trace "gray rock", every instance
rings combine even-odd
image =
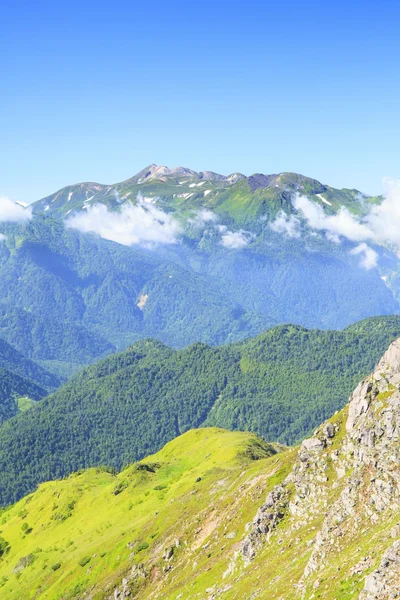
[[[324,446],[323,442],[317,438],[311,438],[304,440],[302,443],[302,447],[308,451],[319,450],[323,450]]]

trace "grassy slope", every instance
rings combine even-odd
[[[390,530],[399,520],[398,511],[373,524],[360,509],[360,526],[355,536],[345,532],[339,546],[328,550],[324,568],[301,587],[300,580],[313,548],[312,541],[321,527],[325,514],[323,507],[306,520],[287,515],[264,541],[264,546],[249,567],[235,553],[246,534],[246,524],[251,521],[268,492],[285,478],[292,468],[297,454],[297,447],[267,457],[272,449],[250,434],[229,432],[212,428],[188,432],[166,445],[163,450],[117,475],[92,469],[60,481],[43,484],[38,490],[3,513],[1,521],[1,536],[11,544],[11,550],[0,562],[0,596],[12,600],[35,598],[42,600],[68,600],[87,597],[97,600],[114,597],[114,591],[127,576],[131,597],[158,600],[203,600],[215,592],[225,600],[261,599],[288,600],[294,599],[345,600],[357,597],[363,587],[365,575],[378,566],[382,553],[391,541]],[[326,470],[327,480],[320,485],[327,490],[327,506],[336,500],[346,483],[346,479],[339,480],[333,467]],[[331,446],[323,454],[341,449],[347,413],[345,409],[331,418],[340,428]],[[352,574],[351,568],[367,555],[371,561],[365,572]],[[147,577],[129,577],[134,566],[144,565]],[[24,557],[28,565],[22,571],[12,572]],[[171,560],[163,558],[164,551],[174,547]],[[142,470],[145,464],[152,470]]]
[[[252,518],[255,508],[265,494],[288,470],[293,456],[293,450],[267,457],[274,449],[250,434],[229,432],[212,428],[189,432],[166,445],[164,449],[145,461],[155,472],[140,470],[137,465],[130,466],[117,476],[104,471],[92,469],[60,481],[42,484],[37,491],[4,512],[1,519],[1,536],[11,544],[11,550],[0,563],[1,596],[10,600],[24,598],[63,599],[80,597],[84,590],[91,589],[94,598],[104,598],[102,591],[109,584],[114,585],[133,565],[151,560],[153,565],[152,578],[155,590],[164,577],[162,567],[168,564],[162,559],[163,550],[178,538],[180,545],[175,551],[175,558],[183,556],[188,569],[179,573],[177,580],[158,597],[175,597],[175,590],[184,586],[203,593],[213,579],[221,576],[229,552],[233,551],[239,538],[243,536],[245,524]],[[18,573],[12,571],[23,557],[31,556],[32,563]],[[211,534],[219,540],[211,555],[204,547]]]

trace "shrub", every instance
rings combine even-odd
[[[137,552],[139,552],[148,548],[149,546],[150,545],[146,542],[143,542],[139,544],[137,548]]]
[[[0,535],[0,559],[2,558],[10,551],[11,547],[8,541],[7,541],[2,537]]]
[[[119,481],[115,486],[113,490],[113,494],[116,495],[120,494],[122,491],[128,487],[128,482],[126,481]]]
[[[86,556],[79,561],[79,565],[82,567],[83,567],[90,562],[91,558],[92,557]]]

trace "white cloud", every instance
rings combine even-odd
[[[274,221],[269,224],[270,228],[274,231],[278,233],[283,233],[289,237],[296,238],[300,237],[300,234],[298,230],[298,227],[300,223],[299,219],[293,215],[288,215],[282,210],[281,210]]]
[[[328,232],[333,235],[346,237],[348,239],[355,242],[359,242],[367,240],[373,240],[375,236],[368,226],[360,222],[351,214],[347,208],[342,206],[336,215],[326,215],[322,207],[310,200],[305,196],[297,195],[294,200],[294,205],[304,216],[311,228]]]
[[[385,179],[384,184],[385,191],[383,201],[379,204],[369,206],[368,214],[359,220],[343,206],[336,215],[326,215],[322,207],[303,196],[298,195],[294,200],[294,205],[303,215],[311,228],[324,231],[331,235],[344,237],[355,242],[372,242],[378,244],[389,244],[395,251],[400,252],[400,181]]]
[[[328,231],[328,232],[325,233],[325,237],[330,241],[336,244],[340,244],[342,242],[338,234],[332,233]],[[315,235],[317,235],[316,233]]]
[[[361,255],[360,265],[365,269],[369,270],[377,266],[378,254],[364,242],[356,246],[352,251],[351,249],[351,254],[356,255]]]
[[[201,209],[203,210],[198,211],[194,217],[188,219],[188,223],[198,228],[204,228],[208,224],[214,223],[218,221],[218,217],[213,211],[205,209]]]
[[[249,244],[251,238],[251,234],[242,230],[235,232],[230,231],[226,230],[226,232],[222,234],[221,243],[224,246],[231,249],[239,249],[243,248]]]
[[[384,199],[381,204],[372,206],[365,220],[368,226],[373,233],[375,240],[379,243],[387,243],[395,247],[398,252],[400,248],[400,181],[396,181],[386,178],[384,181]]]
[[[4,234],[0,233],[0,242],[4,241],[6,240],[6,236]]]
[[[342,237],[359,244],[351,253],[356,254],[364,254],[361,263],[364,268],[369,269],[377,265],[378,254],[366,244],[370,242],[379,245],[387,245],[400,255],[400,181],[385,179],[384,184],[385,189],[383,201],[379,204],[369,206],[369,211],[364,217],[358,218],[351,214],[345,207],[341,207],[336,215],[327,215],[321,206],[313,202],[306,197],[300,195],[296,196],[293,203],[296,209],[301,212],[312,229],[325,231],[326,237],[332,241],[338,243]],[[368,207],[364,198],[364,207]]]
[[[177,242],[177,237],[181,230],[179,223],[170,215],[146,201],[138,194],[137,205],[124,204],[119,212],[109,211],[105,205],[99,204],[88,207],[86,211],[78,213],[67,219],[66,223],[67,227],[73,228],[85,233],[92,232],[97,233],[101,237],[128,246],[134,245],[153,246],[159,244],[173,244]]]
[[[32,212],[30,208],[25,208],[19,204],[15,203],[10,199],[4,196],[0,197],[0,221],[12,222],[26,221],[32,219]]]

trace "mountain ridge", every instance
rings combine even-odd
[[[238,173],[233,173],[227,176],[209,171],[196,172],[185,167],[172,168],[157,165],[153,163],[127,179],[113,184],[102,184],[91,182],[82,182],[67,186],[31,204],[33,211],[38,213],[46,211],[68,214],[75,210],[81,210],[100,202],[114,209],[127,201],[134,202],[136,196],[140,191],[140,186],[144,186],[145,194],[148,190],[152,197],[159,195],[177,199],[183,195],[202,197],[207,204],[215,204],[216,196],[226,188],[240,191],[244,185],[250,194],[263,189],[276,190],[280,193],[291,192],[311,193],[317,203],[324,205],[324,201],[317,195],[327,193],[330,198],[324,207],[331,205],[336,196],[347,205],[350,201],[350,206],[361,197],[366,201],[369,197],[357,190],[344,188],[337,190],[314,179],[297,173],[288,172],[266,175],[258,172],[248,176]],[[168,188],[159,188],[159,184],[166,184]],[[170,191],[168,186],[173,186]]]

